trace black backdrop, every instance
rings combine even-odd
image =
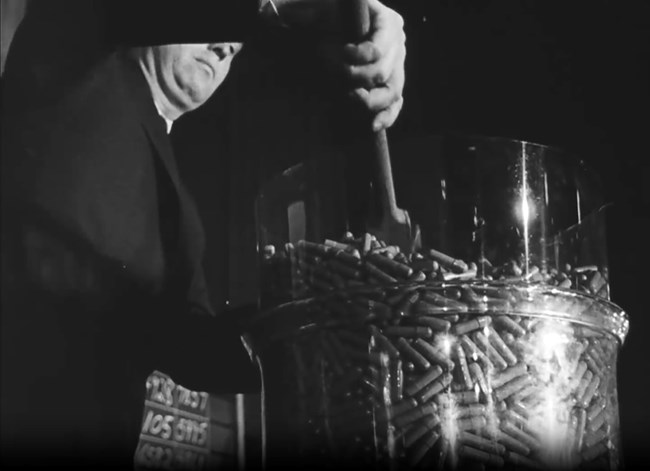
[[[643,1],[481,1],[403,0],[388,2],[405,17],[407,36],[407,81],[402,115],[387,136],[393,140],[429,133],[459,132],[522,139],[563,148],[578,154],[603,176],[607,200],[614,203],[607,218],[612,300],[630,313],[631,329],[619,359],[619,392],[624,458],[628,467],[650,463],[650,394],[646,388],[649,381],[650,343],[647,339],[650,323],[644,292],[650,260],[646,229],[650,219],[650,168],[648,151],[650,95],[650,4]],[[176,125],[175,137],[187,183],[201,201],[209,240],[222,240],[228,217],[231,241],[253,252],[252,214],[253,182],[262,172],[242,165],[242,156],[274,157],[263,161],[294,161],[323,133],[312,120],[318,109],[317,91],[328,84],[318,82],[306,69],[306,61],[292,62],[289,54],[277,64],[252,49],[243,53],[226,85],[207,106]],[[414,165],[406,159],[395,163],[398,198]],[[209,263],[216,284],[223,283],[225,260],[216,255]],[[244,231],[232,220],[234,214],[245,214]],[[215,206],[220,190],[230,205]],[[223,155],[231,155],[228,174]],[[193,157],[221,155],[219,160]],[[254,254],[245,261],[236,264],[254,263]],[[251,274],[250,287],[257,282]]]

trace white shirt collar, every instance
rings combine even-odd
[[[154,103],[158,113],[164,120],[166,124],[166,130],[168,135],[171,131],[173,123],[173,120],[168,119],[162,112],[160,107],[158,105],[154,99]]]

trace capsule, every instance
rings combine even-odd
[[[521,454],[512,451],[508,451],[505,456],[505,460],[510,463],[517,467],[521,467],[535,469],[544,469],[541,464]]]
[[[494,319],[494,323],[500,327],[518,337],[525,335],[526,331],[518,323],[513,320],[508,316],[496,316]]]
[[[541,389],[535,384],[529,384],[523,388],[513,394],[510,397],[511,400],[520,401],[524,401],[528,406],[531,401],[534,402],[538,400],[536,399]]]
[[[498,388],[517,377],[527,374],[528,370],[527,365],[523,363],[519,363],[519,364],[509,367],[493,376],[490,383],[491,387]]]
[[[455,344],[453,348],[459,367],[464,384],[467,389],[473,388],[474,384],[471,378],[468,366],[466,357],[462,347],[460,344]]]
[[[427,453],[432,449],[438,440],[440,436],[436,431],[432,431],[425,439],[418,443],[418,444],[409,455],[409,462],[410,466],[415,466],[419,464],[424,458]]]
[[[434,316],[444,314],[450,311],[449,307],[437,305],[427,302],[423,301],[419,301],[412,306],[412,314],[419,316]]]
[[[365,260],[364,266],[369,275],[377,279],[378,281],[386,283],[396,283],[397,279],[391,276],[380,269],[371,263]]]
[[[506,449],[504,445],[494,442],[483,437],[467,431],[460,431],[457,439],[462,443],[472,447],[492,454],[501,455],[505,453]]]
[[[421,405],[411,409],[399,415],[395,415],[393,421],[394,426],[401,429],[412,423],[417,421],[429,415],[433,415],[437,410],[436,404],[429,402],[431,403],[425,403]]]
[[[583,357],[588,366],[589,370],[591,370],[594,375],[598,376],[602,376],[602,371],[601,369],[594,358],[594,356],[592,352],[588,351],[583,355]]]
[[[420,393],[417,398],[420,403],[424,403],[434,396],[442,391],[450,385],[453,379],[452,373],[446,373],[423,389]]]
[[[410,448],[413,444],[427,433],[431,431],[440,423],[439,419],[435,416],[432,415],[425,418],[420,422],[413,427],[404,434],[404,447]]]
[[[434,347],[425,341],[421,339],[416,339],[414,342],[415,348],[430,362],[438,364],[444,367],[449,370],[452,370],[454,367],[454,363],[449,358],[448,359],[440,349]]]
[[[489,342],[486,336],[481,332],[474,332],[473,338],[476,344],[480,346],[491,362],[498,370],[502,370],[508,367],[508,364],[492,345]]]
[[[520,401],[518,400],[513,400],[515,401],[511,401],[510,406],[513,411],[525,418],[529,418],[531,413],[530,408],[525,405]]]
[[[474,292],[470,286],[464,285],[460,287],[460,301],[461,301],[468,305],[469,308],[482,312],[487,311],[487,304],[482,297],[478,295]]]
[[[410,266],[390,258],[383,255],[370,253],[366,258],[366,263],[370,262],[393,277],[405,279],[409,277],[413,274],[413,270]]]
[[[519,441],[532,450],[536,450],[540,448],[541,444],[536,438],[529,434],[521,430],[510,422],[508,421],[502,421],[500,425],[501,430],[512,437]]]
[[[587,411],[587,418],[590,422],[605,409],[607,405],[607,399],[603,397],[593,404]]]
[[[576,450],[579,451],[582,449],[586,429],[587,415],[585,409],[577,409],[575,413],[576,413],[576,424],[575,437],[574,439]]]
[[[491,323],[491,317],[487,316],[480,316],[482,317],[477,317],[465,322],[456,324],[451,329],[452,333],[456,335],[463,335],[469,332],[484,328]]]
[[[590,370],[587,370],[580,381],[578,386],[575,391],[575,398],[579,401],[583,396],[594,375]]]
[[[481,430],[487,426],[487,421],[485,417],[481,416],[468,416],[461,418],[457,419],[456,425],[459,431],[463,431],[472,430],[477,431]]]
[[[605,442],[600,442],[586,449],[581,455],[585,462],[589,462],[594,460],[600,456],[605,455],[609,453],[609,448]]]
[[[446,308],[446,312],[467,312],[468,310],[467,305],[454,299],[447,297],[441,295],[433,292],[427,292],[422,295],[421,299],[425,302],[441,308]]]
[[[424,338],[431,338],[433,335],[432,329],[430,327],[418,326],[390,326],[383,329],[383,333],[388,336],[397,336],[407,338],[415,338],[419,339]]]
[[[469,357],[475,360],[480,360],[489,370],[493,368],[492,362],[486,356],[476,345],[468,336],[465,335],[460,338],[460,342],[464,349],[467,357]]]
[[[487,326],[488,335],[488,339],[495,349],[506,362],[510,366],[517,364],[517,358],[494,328],[491,326]]]
[[[415,303],[419,300],[420,294],[418,291],[413,291],[405,296],[397,305],[395,310],[398,316],[405,316],[409,315],[414,308]],[[414,312],[417,314],[417,311]]]
[[[414,318],[414,322],[417,324],[429,327],[433,330],[439,332],[447,332],[451,329],[451,324],[449,321],[435,317],[427,317],[422,316]]]
[[[504,467],[504,461],[502,457],[496,454],[487,452],[470,446],[465,445],[461,445],[458,449],[458,454],[460,457],[472,459],[489,466]]]
[[[412,263],[411,262],[411,267],[415,270],[417,270],[425,273],[429,273],[438,271],[439,267],[439,263],[434,260],[428,259],[422,259],[416,260]]]
[[[600,384],[601,379],[598,375],[593,375],[592,379],[586,388],[583,394],[578,401],[578,405],[584,408],[589,406]]]
[[[496,434],[496,439],[499,443],[503,444],[506,448],[517,453],[521,455],[526,456],[530,454],[531,450],[527,445],[499,429]]]
[[[482,416],[484,417],[487,413],[487,407],[483,404],[469,404],[464,406],[460,406],[455,409],[455,414],[456,418]]]
[[[390,363],[390,377],[391,399],[394,403],[403,400],[403,388],[404,378],[401,360],[397,360]]]
[[[409,412],[417,407],[417,401],[413,398],[407,398],[409,399],[404,399],[391,406],[388,410],[390,413],[390,417],[393,418]],[[380,413],[378,415],[378,420],[382,421],[386,420],[387,413],[386,409],[380,409]]]
[[[470,391],[464,391],[439,395],[435,399],[438,404],[441,405],[445,404],[446,405],[452,404],[457,405],[466,405],[478,403],[479,399],[479,395],[477,391],[472,390]]]
[[[428,370],[431,366],[428,360],[420,353],[412,347],[406,339],[402,337],[399,337],[395,345],[402,354],[413,362],[415,366],[422,370]]]
[[[375,345],[382,351],[386,353],[391,358],[396,359],[400,358],[400,354],[399,350],[395,347],[389,339],[381,333],[377,327],[371,326],[370,330],[371,332],[371,338],[375,341]]]
[[[446,268],[456,273],[460,273],[464,272],[468,270],[467,264],[463,261],[449,256],[441,252],[437,251],[433,249],[429,249],[427,254],[429,258],[438,262],[441,266]]]
[[[491,393],[491,389],[488,384],[485,377],[484,373],[479,364],[473,362],[468,365],[469,370],[474,382],[476,382],[481,390],[486,396]]]
[[[605,423],[607,419],[607,413],[605,409],[603,409],[593,418],[589,420],[589,424],[588,428],[590,432],[595,432],[601,428]]]
[[[605,428],[602,428],[594,432],[586,434],[584,438],[584,445],[587,449],[591,448],[595,445],[607,439],[609,434]]]
[[[436,365],[430,369],[416,380],[405,386],[405,391],[408,396],[414,396],[430,383],[442,375],[443,371],[440,366]]]

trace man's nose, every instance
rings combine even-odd
[[[230,56],[234,56],[242,47],[242,43],[213,43],[208,45],[209,49],[216,54],[219,58],[219,60],[224,60]]]

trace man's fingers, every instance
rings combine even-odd
[[[397,118],[400,112],[403,105],[403,97],[400,96],[399,100],[395,102],[390,106],[386,109],[383,110],[376,115],[373,121],[372,127],[375,132],[385,129],[393,125]]]

